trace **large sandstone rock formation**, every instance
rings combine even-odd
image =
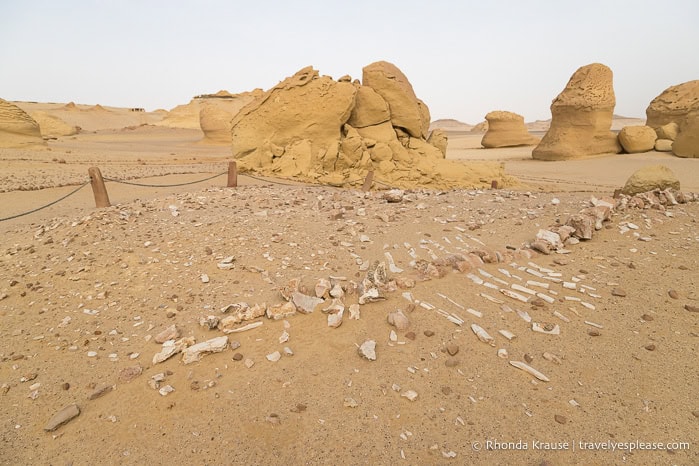
[[[202,142],[214,144],[223,144],[230,145],[231,141],[231,122],[233,117],[246,105],[264,93],[260,90],[256,90],[251,92],[246,92],[239,94],[231,94],[222,90],[211,96],[203,96],[199,97],[200,101],[199,119],[200,127],[205,136]]]
[[[434,146],[426,141],[429,124],[429,110],[416,96],[406,77],[395,66],[384,61],[365,66],[363,84],[344,76],[338,82],[309,67],[302,69],[244,107],[233,119],[231,125],[232,152],[241,172],[249,171],[331,185],[360,186],[369,170],[375,172],[375,180],[397,187],[428,186],[438,188],[484,186],[495,180],[506,185],[513,181],[504,175],[504,166],[499,163],[485,163],[472,166],[444,159],[443,147],[446,142],[439,134],[433,137]]]
[[[673,122],[679,125],[688,114],[693,111],[699,111],[699,80],[693,80],[677,85],[668,88],[652,100],[646,110],[647,122],[645,123],[655,129],[669,123]]]
[[[630,176],[622,189],[622,194],[633,195],[650,191],[657,189],[661,189],[672,188],[676,190],[680,190],[680,182],[672,171],[666,165],[652,165],[643,167],[635,172]]]
[[[647,152],[653,150],[654,148],[657,135],[654,129],[648,126],[629,126],[622,128],[618,135],[618,140],[626,153],[638,153]]]
[[[31,116],[17,106],[0,98],[0,147],[15,148],[29,147],[37,145],[46,145],[42,137],[39,125]]]
[[[413,89],[406,76],[393,64],[383,61],[379,61],[366,66],[363,70],[362,84],[372,89],[382,97],[389,106],[392,126],[403,129],[411,136],[417,138],[426,138],[430,120],[430,116],[428,108],[415,94]]]
[[[679,133],[674,141],[672,145],[672,151],[676,156],[680,157],[699,158],[699,111],[695,111],[690,113],[685,117],[680,125]]]
[[[37,111],[30,114],[31,117],[39,124],[41,133],[44,138],[58,138],[58,137],[75,135],[80,131],[79,127],[69,124],[60,118],[45,111]]]
[[[600,154],[620,152],[621,148],[614,133],[610,131],[615,103],[615,97],[613,87],[613,77],[611,69],[604,65],[596,63],[581,67],[573,75],[562,92],[554,100],[551,105],[552,119],[550,128],[532,154],[533,158],[543,160],[561,160],[586,157]]]
[[[485,118],[488,123],[488,129],[486,133],[482,138],[481,145],[486,148],[509,147],[513,146],[534,145],[539,143],[540,139],[530,134],[525,126],[523,116],[512,112],[504,111],[494,111],[487,114]]]

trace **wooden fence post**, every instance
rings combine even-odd
[[[92,167],[88,169],[88,173],[90,177],[96,206],[98,208],[107,207],[111,206],[107,191],[104,182],[102,175],[98,167]]]
[[[229,164],[228,170],[227,187],[237,187],[237,165],[235,161],[230,161]]]
[[[373,181],[374,171],[368,171],[367,175],[363,184],[362,189],[365,192],[369,191],[372,185]]]

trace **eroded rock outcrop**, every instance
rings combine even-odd
[[[486,148],[510,147],[514,146],[533,145],[540,143],[540,139],[530,134],[525,126],[523,116],[512,112],[504,111],[494,111],[487,114],[485,118],[488,123],[488,129],[486,133],[482,138],[481,145]]]
[[[673,122],[679,125],[690,112],[695,111],[699,111],[699,80],[693,80],[677,85],[668,88],[652,100],[646,110],[647,121],[646,124],[656,129],[662,126]]]
[[[672,145],[672,151],[677,157],[692,158],[699,158],[699,111],[695,111],[688,114],[681,123],[679,132]]]
[[[227,145],[231,143],[231,122],[233,117],[246,105],[264,93],[260,90],[238,94],[231,94],[224,91],[220,91],[212,96],[199,97],[200,102],[199,109],[199,123],[204,136],[203,142],[214,144],[225,144]]]
[[[618,133],[618,139],[622,147],[626,153],[638,153],[647,152],[653,150],[654,148],[657,135],[654,129],[648,126],[626,126]]]
[[[44,138],[55,138],[65,136],[75,135],[80,131],[79,127],[67,123],[60,118],[45,111],[38,111],[30,114],[33,119],[39,124],[41,133]]]
[[[552,119],[550,128],[532,154],[533,158],[543,160],[562,160],[580,158],[608,153],[618,153],[621,149],[615,134],[610,131],[615,103],[612,70],[605,65],[594,63],[580,68],[574,73],[564,89],[551,104]]]
[[[364,84],[345,76],[338,81],[321,75],[311,67],[306,67],[266,92],[263,96],[244,107],[233,119],[231,125],[232,152],[241,172],[254,171],[265,174],[339,186],[360,186],[369,171],[375,171],[375,180],[397,187],[411,187],[426,186],[438,188],[488,186],[493,179],[504,185],[513,183],[505,174],[501,163],[483,163],[468,165],[443,159],[447,136],[436,134],[429,143],[426,138],[429,125],[429,111],[426,105],[416,98],[412,87],[401,71],[389,63],[379,61],[364,68]]]
[[[385,100],[389,106],[392,126],[405,130],[411,137],[426,139],[430,121],[430,114],[427,106],[417,98],[411,85],[406,76],[393,64],[383,61],[379,61],[366,66],[363,70],[363,85],[371,88]]]
[[[27,113],[17,106],[3,99],[0,99],[0,147],[15,148],[29,147],[39,145],[46,145],[42,137],[39,124]]]
[[[633,195],[650,191],[657,189],[664,189],[671,188],[676,190],[680,190],[680,183],[675,174],[666,165],[650,165],[642,168],[633,173],[628,179],[621,191],[624,194]]]

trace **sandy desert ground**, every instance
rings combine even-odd
[[[452,133],[447,157],[465,161],[500,160],[521,183],[511,190],[408,191],[399,203],[387,203],[381,184],[368,193],[241,176],[238,188],[225,188],[226,175],[192,185],[158,188],[106,183],[113,207],[96,210],[89,185],[61,202],[32,214],[0,222],[2,241],[0,264],[0,464],[660,464],[699,464],[698,315],[696,311],[699,263],[698,202],[658,210],[629,210],[617,213],[593,239],[571,247],[570,254],[518,259],[513,263],[484,264],[471,272],[488,283],[546,282],[553,303],[526,304],[514,301],[456,271],[428,280],[410,262],[486,248],[523,247],[541,229],[586,207],[591,196],[609,196],[641,165],[664,163],[676,173],[685,191],[699,191],[698,161],[657,153],[605,156],[583,161],[533,162],[530,147],[478,150],[481,135]],[[50,203],[87,181],[87,168],[98,165],[105,177],[148,184],[173,184],[200,180],[227,171],[229,148],[200,144],[201,132],[145,125],[126,129],[97,129],[50,141],[46,150],[0,150],[0,219]],[[320,278],[342,287],[346,306],[359,302],[355,288],[375,261],[386,261],[389,252],[401,272],[388,272],[401,285],[378,301],[360,305],[360,319],[351,319],[346,309],[341,327],[328,327],[325,301],[312,312],[276,320],[255,318],[262,326],[228,336],[229,348],[185,365],[179,355],[156,365],[151,360],[162,348],[154,337],[171,325],[200,342],[225,335],[199,324],[234,303],[283,304],[279,289],[300,278],[301,290],[312,294]],[[43,430],[56,412],[75,403],[81,414],[52,432]],[[559,325],[560,335],[537,334],[525,320],[494,299],[542,324]],[[405,330],[388,325],[387,314],[401,308],[411,322]],[[526,360],[550,379],[542,382],[508,363]],[[357,346],[370,339],[376,341],[376,361],[359,356]],[[474,336],[470,324],[478,324],[494,338],[493,347]],[[536,273],[574,283],[575,290],[539,277]],[[463,326],[448,320],[439,310],[461,317]],[[517,336],[510,341],[498,332],[505,329]],[[274,363],[266,358],[277,351],[282,357]]]

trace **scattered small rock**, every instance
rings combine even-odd
[[[566,417],[562,415],[556,414],[554,417],[555,421],[560,424],[565,424],[567,423],[567,419]]]
[[[587,332],[589,336],[593,336],[594,337],[599,336],[602,334],[596,329],[591,329]]]
[[[684,309],[690,312],[696,313],[699,312],[699,306],[694,306],[689,304],[685,304]]]
[[[523,356],[524,360],[529,364],[531,364],[532,363],[534,358],[529,354],[527,353],[526,352]]]
[[[127,367],[121,370],[118,377],[118,381],[122,383],[127,383],[133,380],[142,374],[143,370],[140,365],[133,366]]]
[[[644,348],[649,351],[654,351],[656,349],[656,345],[651,343],[652,344],[645,345]]]
[[[65,407],[61,410],[56,413],[48,422],[44,427],[44,430],[48,432],[53,431],[70,421],[79,415],[80,411],[79,407],[76,404],[72,404]]]
[[[344,407],[354,408],[358,406],[358,404],[353,398],[349,397],[348,397],[344,399],[344,404],[343,402]]]
[[[613,288],[611,292],[612,296],[622,297],[626,297],[627,295],[626,291],[620,288]]]
[[[425,330],[423,333],[425,336],[430,337],[434,336],[435,332],[430,330]]]
[[[641,316],[642,320],[647,321],[653,321],[654,319],[654,317],[648,314],[644,314]]]
[[[679,299],[679,295],[676,290],[672,289],[668,290],[668,296],[673,299]]]
[[[451,394],[452,393],[452,389],[450,387],[446,386],[442,386],[441,389],[442,394],[447,395]]]
[[[298,413],[304,412],[307,408],[307,406],[303,404],[299,403],[297,403],[294,407],[290,409],[291,412]]]
[[[375,354],[376,342],[373,340],[366,340],[358,349],[359,355],[371,361],[376,361],[376,352]]]
[[[235,361],[241,361],[243,359],[243,355],[241,353],[237,352],[233,355],[232,359]]]
[[[447,359],[445,362],[445,366],[448,367],[455,367],[459,364],[459,360],[455,358],[450,358],[452,359]]]
[[[412,332],[408,332],[405,334],[405,338],[411,340],[415,340],[416,336],[416,334],[415,333],[411,331]]]
[[[446,347],[447,353],[451,356],[452,356],[456,355],[459,351],[459,346],[455,344],[451,343],[450,343],[446,345]]]
[[[91,400],[97,399],[107,393],[111,392],[114,388],[113,385],[101,384],[100,384],[88,395],[88,399]]]

